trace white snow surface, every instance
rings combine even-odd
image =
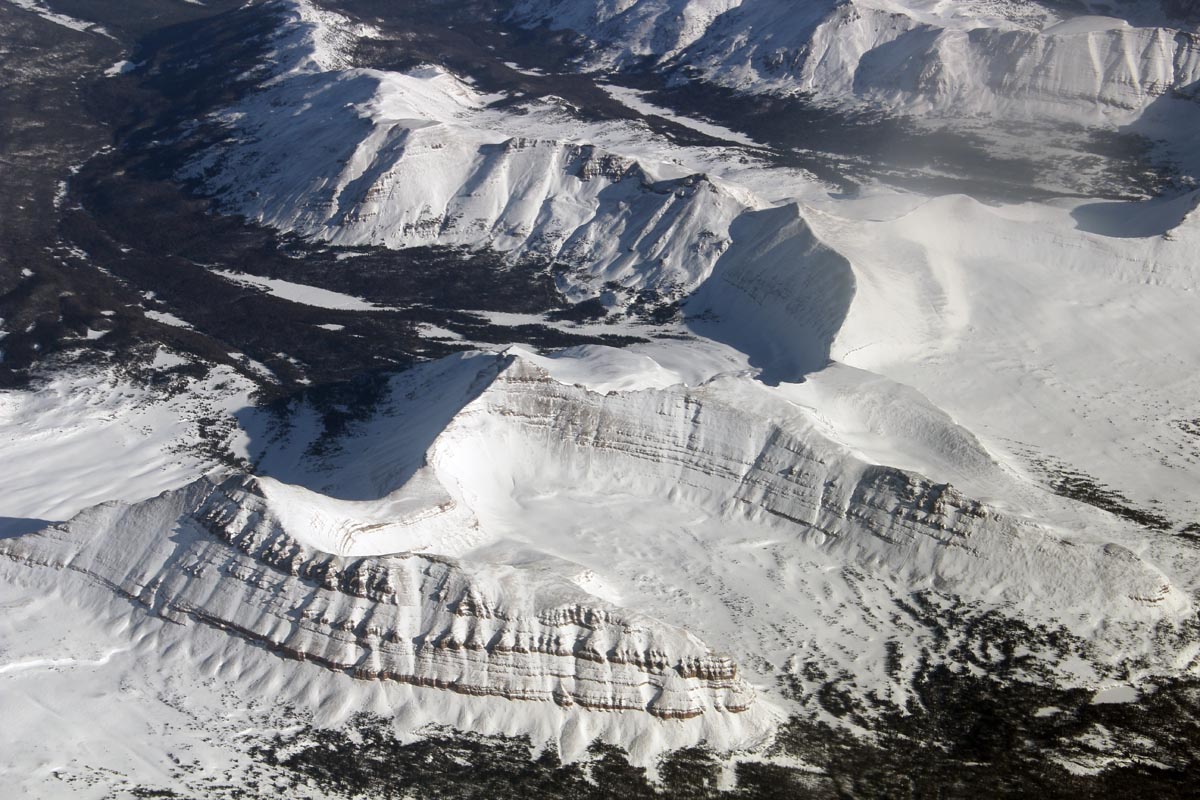
[[[664,367],[650,356],[639,352],[591,345],[564,350],[547,357],[519,347],[512,347],[506,351],[541,367],[554,379],[565,384],[584,386],[590,390],[601,394],[646,389],[660,389],[687,382],[685,374]]]
[[[1198,230],[1194,220],[1186,217],[1171,231],[1148,236],[1124,237],[1124,227],[1141,225],[1139,203],[1120,204],[1102,228],[1091,223],[1093,212],[1088,203],[1054,207],[1032,204],[994,208],[960,195],[933,199],[911,211],[902,203],[895,217],[867,225],[829,204],[808,214],[814,229],[855,265],[856,295],[830,352],[835,359],[918,388],[956,420],[984,438],[995,452],[1029,451],[1069,462],[1145,504],[1158,505],[1179,521],[1198,513],[1194,490],[1194,439],[1180,428],[1194,416],[1200,354],[1179,344],[1197,336],[1199,278],[1193,256]],[[1077,229],[1084,222],[1102,233]]]
[[[357,297],[325,289],[273,278],[268,278],[247,273],[213,269],[213,272],[231,281],[264,289],[272,295],[299,304],[335,310],[362,311],[382,310],[381,307]]]
[[[106,69],[104,73],[105,77],[116,77],[133,71],[137,69],[138,65],[127,60],[119,60]]]
[[[536,103],[516,121],[484,107],[488,99],[438,67],[399,75],[352,70],[282,80],[235,115],[257,143],[212,156],[224,173],[211,187],[235,209],[271,224],[348,244],[376,243],[396,247],[437,242],[569,258],[582,266],[562,287],[574,298],[601,295],[602,280],[688,293],[692,329],[746,354],[740,367],[757,369],[772,383],[814,375],[831,359],[884,378],[885,394],[952,420],[1010,473],[1036,479],[1035,461],[1080,470],[1180,523],[1196,515],[1189,420],[1200,356],[1174,344],[1197,337],[1194,195],[1163,204],[1064,203],[987,206],[966,197],[927,198],[877,189],[855,199],[830,198],[799,174],[716,157],[702,148],[680,148],[602,126],[585,127]],[[1061,21],[1020,17],[1014,4],[907,4],[917,20],[961,32],[988,26],[1025,37]],[[971,480],[933,456],[917,458],[921,437],[876,440],[877,412],[853,423],[870,436],[842,433],[857,449],[950,480]],[[661,387],[681,376],[628,363],[631,376],[597,383],[599,389]],[[362,101],[346,109],[345,129],[324,122],[340,112],[322,100],[332,85],[362,91]],[[284,179],[275,179],[277,159],[303,150],[305,140],[320,142]],[[979,480],[977,492],[1002,505],[1010,501]],[[577,143],[581,132],[604,142],[604,150]],[[896,4],[866,9],[906,16]],[[354,192],[331,193],[322,187],[353,184]],[[331,204],[290,202],[314,194]],[[517,137],[517,129],[536,130],[536,140]],[[842,402],[843,390],[820,401]],[[428,130],[437,144],[420,142]]]
[[[112,372],[69,371],[50,378],[34,391],[0,391],[0,461],[14,468],[0,470],[0,526],[28,528],[39,521],[62,521],[97,503],[116,500],[136,502],[190,482],[209,465],[184,448],[195,439],[195,420],[208,414],[223,415],[247,405],[252,385],[228,368],[215,368],[206,379],[190,382],[185,393],[166,398]],[[161,349],[155,356],[155,364],[166,368],[181,363],[181,357]]]
[[[626,105],[644,114],[660,116],[712,137],[752,147],[761,146],[746,135],[715,124],[679,115],[670,110],[655,105],[643,99],[642,92],[626,87],[611,85],[601,86],[609,95]]]
[[[40,0],[3,0],[12,5],[35,14],[46,20],[62,27],[81,32],[94,33],[112,38],[110,34],[100,25],[75,18],[65,14],[55,12]]]

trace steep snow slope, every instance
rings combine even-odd
[[[1200,42],[1194,32],[1163,26],[1139,27],[1116,17],[1090,16],[1063,20],[1036,4],[975,2],[965,3],[877,0],[796,4],[779,0],[750,0],[728,4],[722,14],[708,3],[639,3],[617,14],[611,4],[575,0],[544,2],[532,0],[515,4],[516,19],[574,29],[598,41],[617,65],[625,55],[652,56],[664,67],[747,93],[809,93],[828,102],[884,106],[908,113],[933,113],[950,116],[997,115],[1007,117],[1128,124],[1154,99],[1175,92],[1194,100],[1195,85],[1200,79]],[[699,32],[698,20],[712,20]]]
[[[399,249],[427,244],[459,245],[554,263],[561,290],[573,301],[599,296],[611,308],[645,288],[676,299],[710,285],[691,305],[698,311],[734,319],[747,308],[742,296],[779,305],[742,335],[725,328],[717,336],[777,343],[754,361],[793,375],[822,366],[854,285],[846,263],[813,236],[796,206],[777,207],[743,188],[690,167],[717,167],[721,162],[652,146],[635,159],[579,140],[580,125],[543,104],[524,117],[507,116],[486,107],[493,99],[439,67],[421,67],[404,73],[313,68],[295,44],[299,66],[282,69],[270,84],[222,116],[231,134],[228,144],[210,150],[192,162],[186,174],[199,180],[226,210],[281,229],[343,245],[377,244]],[[315,53],[328,36],[293,19],[282,28],[284,42],[308,40]],[[808,275],[784,275],[796,261],[810,263]],[[513,134],[521,127],[545,130],[534,138]],[[749,164],[738,173],[752,173],[757,165]]]
[[[479,513],[483,527],[523,528],[531,490],[542,504],[554,505],[556,495],[591,495],[669,500],[701,511],[710,519],[753,521],[836,551],[839,555],[919,583],[931,579],[956,593],[967,593],[971,585],[987,585],[996,597],[1020,606],[1080,590],[1091,592],[1100,586],[1064,586],[1057,568],[1044,577],[1012,563],[1022,547],[1055,549],[1052,535],[981,507],[951,489],[894,469],[863,464],[817,432],[808,416],[779,401],[775,392],[740,376],[718,377],[695,389],[678,388],[600,395],[560,384],[521,357],[506,366],[496,383],[460,412],[433,445],[427,457],[443,484]],[[1095,558],[1080,541],[1080,549],[1047,558],[1047,562]],[[1075,604],[1064,596],[1048,602],[1060,614]],[[1162,577],[1151,571],[1145,575],[1157,592]],[[1021,581],[1046,581],[1034,589]],[[1121,592],[1101,589],[1109,598]],[[1130,599],[1142,590],[1126,590]],[[993,548],[1007,555],[996,559]]]
[[[830,357],[830,346],[842,327],[856,292],[855,274],[849,262],[815,236],[796,203],[742,214],[730,228],[730,247],[716,263],[709,279],[688,299],[686,310],[695,316],[690,326],[708,337],[732,345],[748,355],[752,365],[760,369],[765,381],[794,380],[825,367]]]

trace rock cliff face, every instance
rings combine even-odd
[[[285,657],[312,662],[366,680],[393,681],[475,695],[603,710],[642,711],[663,719],[687,719],[707,713],[742,713],[754,702],[754,692],[739,676],[734,660],[714,653],[691,634],[589,596],[565,581],[532,581],[513,571],[495,570],[476,576],[450,558],[409,553],[350,558],[319,552],[287,534],[250,477],[234,477],[217,484],[205,478],[186,488],[136,506],[105,505],[84,513],[70,523],[3,544],[4,555],[23,563],[81,572],[88,580],[134,600],[150,612],[180,623],[209,625],[247,639]]]

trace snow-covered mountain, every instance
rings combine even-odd
[[[632,612],[617,610],[566,581],[526,576],[517,570],[466,571],[444,556],[403,553],[398,540],[381,555],[350,557],[330,553],[294,535],[280,518],[323,513],[292,495],[276,513],[271,506],[272,491],[250,477],[214,484],[206,479],[134,507],[104,506],[89,510],[65,527],[25,538],[6,554],[30,564],[73,570],[95,585],[131,598],[155,614],[181,624],[207,625],[234,632],[281,655],[347,673],[361,680],[391,681],[531,704],[548,703],[606,711],[641,711],[662,719],[689,719],[706,713],[743,713],[753,704],[754,692],[738,677],[736,664],[727,656],[716,656],[695,637]],[[352,542],[354,525],[369,527],[362,519],[334,518],[339,535]],[[417,522],[393,516],[387,522],[394,530]]]
[[[692,747],[719,762],[701,797],[716,797],[742,779],[741,764],[767,765],[771,790],[793,780],[843,795],[841,766],[810,760],[846,741],[918,742],[972,770],[989,760],[904,722],[1000,697],[1028,698],[988,718],[1008,745],[1054,742],[1047,775],[1085,779],[1144,762],[1186,714],[1160,698],[1195,685],[1198,657],[1200,392],[1200,194],[1179,165],[1171,194],[1137,201],[1096,200],[1038,184],[1019,201],[937,192],[943,161],[884,171],[893,115],[941,117],[958,134],[1000,121],[1167,132],[1175,146],[1196,134],[1179,123],[1196,110],[1200,52],[1194,21],[1180,4],[906,0],[530,0],[456,7],[276,0],[187,11],[216,21],[141,44],[110,76],[143,102],[181,75],[188,117],[126,133],[110,157],[140,207],[86,169],[59,188],[55,255],[65,271],[93,266],[120,288],[75,339],[127,348],[121,366],[83,360],[0,398],[0,454],[24,468],[0,474],[0,704],[17,710],[14,774],[22,789],[48,797],[59,779],[100,797],[126,780],[188,792],[234,763],[283,769],[306,753],[331,763],[369,749],[360,714],[382,721],[392,744],[473,735],[513,737],[542,764],[597,759],[608,745],[653,771],[665,753]],[[867,143],[843,154],[752,139],[728,108],[705,107],[699,120],[651,103],[694,88],[698,97],[817,105],[810,121]],[[327,343],[334,360],[370,350],[365,373],[337,382],[296,356],[277,324]],[[554,70],[520,63],[540,37],[579,58]],[[78,323],[77,289],[33,292],[55,300],[39,318]],[[349,754],[318,744],[289,738],[306,725],[351,732]],[[235,51],[220,87],[192,78]],[[485,294],[520,294],[533,286],[551,299],[506,305]],[[344,769],[355,781],[396,757],[397,751]],[[1032,163],[1074,152],[1071,138],[1021,163]],[[226,320],[251,316],[235,349]],[[139,319],[132,335],[107,325],[124,313]],[[847,111],[883,110],[877,131]],[[1144,716],[1086,709],[1135,702]],[[314,780],[315,794],[363,788]],[[227,241],[200,241],[213,219]],[[287,384],[262,361],[296,370]],[[1107,170],[1081,157],[1066,170]]]
[[[515,4],[513,16],[526,23],[573,29],[599,43],[605,62],[617,66],[648,57],[662,69],[747,93],[810,94],[827,102],[891,108],[907,113],[968,117],[975,115],[1128,124],[1156,98],[1178,95],[1193,101],[1200,76],[1200,38],[1185,21],[1170,13],[1147,14],[1156,3],[1133,4],[1132,22],[1118,15],[1131,9],[1104,5],[1110,15],[1080,13],[1064,16],[1060,5],[987,1],[956,3],[884,0],[832,0],[798,4],[781,0],[710,2],[687,0],[613,3],[584,0],[524,0]]]
[[[616,308],[645,289],[674,300],[692,295],[691,306],[734,320],[752,315],[751,331],[725,331],[751,347],[748,336],[771,352],[754,353],[760,364],[794,373],[822,366],[852,296],[854,279],[846,261],[815,238],[797,205],[773,206],[750,190],[706,172],[693,171],[672,153],[622,154],[579,140],[555,97],[535,109],[547,117],[546,133],[562,138],[511,136],[507,130],[524,122],[488,109],[490,97],[442,68],[425,66],[401,74],[362,69],[311,69],[314,60],[303,60],[218,119],[229,131],[228,141],[193,160],[185,172],[216,198],[222,209],[270,226],[339,245],[380,245],[398,250],[431,244],[461,246],[554,264],[560,289],[574,302],[595,297]],[[326,35],[298,14],[283,28],[285,41],[309,39],[312,52],[321,52]]]
[[[305,447],[302,429],[268,448],[262,477],[206,478],[138,504],[105,503],[42,532],[0,542],[6,573],[20,581],[65,582],[88,604],[124,601],[182,626],[224,630],[278,654],[371,681],[429,687],[462,696],[435,701],[455,709],[478,697],[502,697],[519,706],[517,729],[532,734],[585,713],[625,712],[609,735],[631,749],[652,730],[658,748],[707,739],[713,746],[735,749],[763,736],[775,714],[748,683],[786,665],[789,641],[823,641],[814,657],[888,693],[897,679],[854,654],[860,647],[892,647],[904,664],[942,655],[928,630],[880,630],[869,645],[858,625],[899,598],[929,586],[966,602],[1001,603],[1032,620],[1064,625],[1105,654],[1091,669],[1170,670],[1176,653],[1142,637],[1144,627],[1180,625],[1195,613],[1187,592],[1125,546],[997,510],[920,475],[865,461],[833,436],[814,412],[792,412],[797,395],[730,375],[693,387],[659,385],[663,368],[646,359],[632,372],[629,357],[601,348],[551,360],[516,351],[438,361],[396,381],[381,413],[320,467],[297,465],[285,452]],[[1014,480],[953,422],[927,417],[925,433],[944,441],[943,457],[979,481],[1002,485]],[[643,389],[596,392],[616,366],[649,382]],[[745,615],[778,593],[789,601],[772,613]],[[732,653],[755,653],[767,663],[742,669]],[[713,587],[707,601],[688,593],[694,585]],[[291,470],[271,478],[271,464]]]
[[[486,248],[515,256],[587,266],[586,282],[573,296],[599,293],[605,281],[619,281],[631,288],[650,288],[687,293],[696,287],[729,244],[728,226],[746,202],[706,176],[685,173],[674,165],[648,165],[585,143],[513,136],[484,128],[479,116],[490,99],[441,68],[425,67],[400,74],[366,70],[290,75],[231,112],[231,145],[199,158],[189,170],[227,209],[266,224],[343,245],[377,244],[398,249],[436,243]]]

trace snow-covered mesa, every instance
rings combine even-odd
[[[702,740],[727,749],[749,746],[767,736],[779,713],[767,687],[774,671],[794,669],[795,642],[816,643],[809,657],[885,692],[900,690],[881,653],[890,645],[911,668],[932,645],[932,630],[878,627],[900,597],[931,588],[967,600],[1003,604],[1031,619],[1062,626],[1100,647],[1107,660],[1153,673],[1171,669],[1176,654],[1144,638],[1142,630],[1180,623],[1194,613],[1187,591],[1121,544],[997,511],[946,485],[864,459],[837,437],[838,425],[802,406],[813,397],[728,374],[699,385],[595,392],[629,356],[597,348],[548,360],[522,351],[454,357],[399,375],[380,411],[325,460],[297,459],[317,432],[299,425],[255,455],[263,475],[203,479],[140,504],[102,504],[61,525],[0,543],[7,579],[68,585],[83,605],[111,608],[131,600],[146,613],[180,623],[174,637],[193,638],[212,626],[268,646],[278,675],[296,658],[384,684],[451,690],[437,705],[445,722],[482,697],[518,701],[522,709],[502,727],[564,741],[569,729],[592,732],[563,750],[570,757],[594,734],[631,747],[639,757]],[[944,443],[940,457],[968,475],[999,484],[1014,480],[948,419],[925,413],[923,440]],[[341,676],[307,690],[318,707],[341,692]],[[634,373],[656,386],[661,371],[643,359]]]

